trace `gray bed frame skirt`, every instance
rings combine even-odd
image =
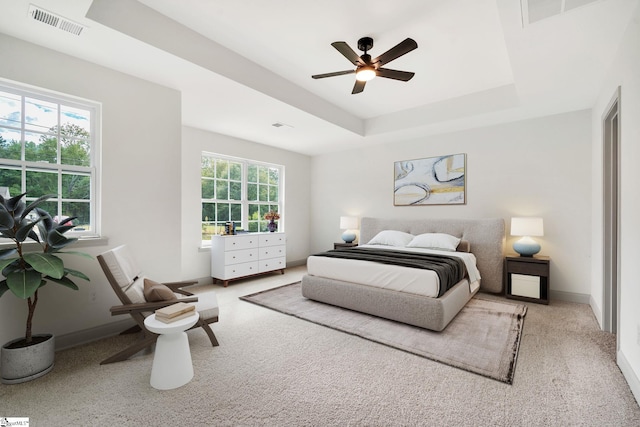
[[[310,299],[432,330],[442,331],[473,296],[467,281],[460,282],[439,298],[433,298],[354,283],[340,281],[306,274],[302,279],[302,295]],[[481,276],[481,290],[494,293],[502,293],[503,271],[503,259],[505,236],[504,219],[491,219],[469,220],[460,219],[424,220],[408,220],[402,221],[371,218],[361,218],[361,242],[366,243],[381,230],[399,230],[415,235],[431,232],[447,233],[468,241],[472,252],[477,257],[477,263]]]

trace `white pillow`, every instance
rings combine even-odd
[[[372,245],[383,245],[399,247],[404,247],[415,237],[411,234],[394,230],[385,230],[378,233],[375,237],[370,240],[367,244]]]
[[[444,233],[425,233],[415,237],[405,246],[412,247],[435,249],[440,250],[455,251],[461,239]]]

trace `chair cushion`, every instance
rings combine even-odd
[[[198,299],[199,300],[195,303],[196,309],[199,313],[201,319],[206,320],[219,316],[219,310],[216,293],[213,291],[204,292],[195,294]]]
[[[131,302],[132,303],[143,303],[147,302],[144,296],[144,277],[138,277],[128,288],[124,289],[124,292]]]
[[[145,278],[144,281],[144,291],[143,289],[144,296],[147,302],[166,301],[177,300],[176,296],[171,289],[164,285],[155,281]]]
[[[138,267],[131,253],[126,245],[122,245],[102,254],[102,256],[107,265],[108,269],[111,273],[120,287],[121,288],[125,288],[133,283],[135,279],[141,275],[141,271]]]

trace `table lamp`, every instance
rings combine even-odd
[[[513,248],[520,256],[531,257],[540,251],[541,247],[531,236],[543,236],[543,219],[538,217],[515,217],[511,219],[511,236],[522,236],[522,238],[518,240],[513,244]]]
[[[340,228],[345,230],[341,237],[347,243],[351,243],[355,240],[356,236],[356,231],[355,231],[358,227],[358,221],[357,217],[341,216],[340,219]]]

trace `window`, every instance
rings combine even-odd
[[[96,166],[98,162],[98,135],[99,105],[60,95],[0,82],[0,184],[4,195],[12,197],[27,192],[26,203],[48,194],[55,195],[41,206],[55,218],[78,217],[73,222],[75,228],[69,232],[78,235],[97,235],[96,212]]]
[[[206,243],[210,242],[211,235],[223,233],[226,222],[232,222],[237,230],[241,229],[251,232],[262,232],[267,231],[267,221],[263,216],[271,210],[280,213],[279,230],[283,230],[283,197],[284,166],[271,164],[207,153],[203,153],[201,159],[202,233],[202,241]]]

